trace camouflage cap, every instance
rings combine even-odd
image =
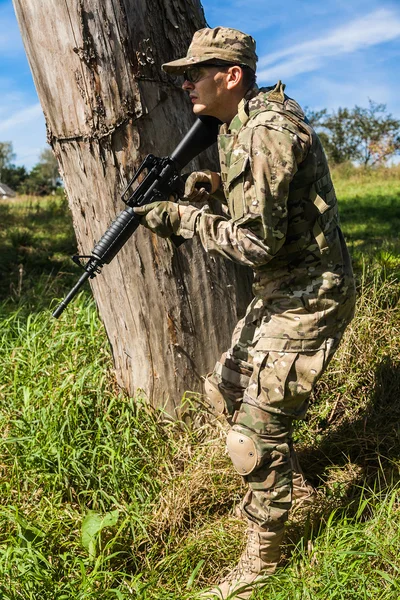
[[[201,29],[195,32],[186,57],[166,63],[162,65],[163,70],[172,74],[177,74],[181,73],[190,66],[205,62],[209,62],[216,59],[236,64],[245,65],[249,67],[255,71],[258,57],[255,52],[256,44],[254,39],[250,36],[238,30],[224,27],[217,27],[213,29],[209,28]]]

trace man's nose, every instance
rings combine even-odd
[[[189,90],[194,88],[194,84],[192,83],[188,80],[184,80],[183,84],[182,85],[182,89],[185,90]]]

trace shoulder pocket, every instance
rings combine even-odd
[[[247,213],[244,188],[246,170],[249,163],[249,155],[242,155],[229,166],[226,183],[226,194],[228,201],[229,212],[233,221],[235,222],[242,218]]]
[[[240,176],[244,173],[246,169],[249,162],[249,155],[242,155],[231,164],[228,171],[226,184],[228,187]]]

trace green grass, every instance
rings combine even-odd
[[[12,312],[20,304],[25,311],[31,312],[43,309],[52,295],[60,296],[75,283],[79,270],[70,259],[70,255],[76,253],[76,245],[70,213],[65,199],[57,197],[39,198],[25,196],[12,201],[0,200],[0,221],[2,225],[0,232],[0,300],[6,300]]]
[[[376,171],[363,171],[359,172],[353,168],[347,176],[343,178],[343,170],[333,171],[333,177],[339,201],[341,221],[348,245],[356,268],[360,270],[362,263],[366,262],[371,265],[391,271],[396,270],[400,273],[400,238],[398,234],[400,230],[400,167],[389,169],[384,169]]]
[[[242,549],[245,525],[233,515],[244,489],[224,451],[223,427],[205,422],[197,429],[180,422],[172,423],[163,412],[149,408],[141,398],[127,398],[115,383],[108,343],[88,290],[80,294],[59,321],[51,318],[49,307],[71,287],[79,272],[67,258],[76,248],[68,212],[63,201],[26,199],[0,204],[4,228],[0,235],[2,255],[0,321],[0,600],[87,600],[96,599],[190,600],[234,565]],[[300,424],[295,432],[306,473],[319,489],[319,501],[310,517],[295,512],[288,527],[280,570],[255,597],[267,600],[397,600],[400,596],[400,508],[399,501],[400,445],[400,298],[398,233],[400,180],[393,173],[334,175],[340,201],[343,227],[355,259],[359,293],[357,313],[334,360],[315,393],[306,422]]]
[[[349,518],[347,510],[333,510],[327,519],[316,533],[302,539],[295,549],[290,563],[284,571],[272,578],[265,589],[255,598],[272,598],[276,600],[312,600],[316,598],[323,598],[327,600],[393,600],[399,597],[400,589],[400,571],[398,555],[400,540],[400,518],[398,488],[381,496],[370,490],[364,490],[359,502],[355,507],[355,515]]]

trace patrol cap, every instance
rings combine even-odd
[[[256,45],[255,40],[250,36],[238,30],[224,27],[218,27],[214,28],[204,28],[195,32],[186,57],[169,62],[162,65],[163,70],[168,73],[175,74],[181,74],[190,66],[206,62],[210,62],[216,59],[231,63],[248,66],[255,71],[258,58],[255,51]]]

